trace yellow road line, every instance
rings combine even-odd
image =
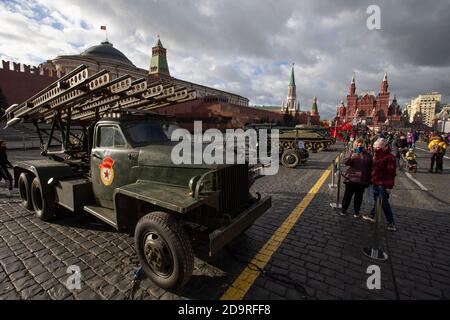
[[[260,273],[259,271],[251,270],[248,265],[253,264],[263,269],[272,256],[278,249],[292,228],[318,192],[323,184],[327,179],[331,171],[331,165],[323,174],[302,200],[270,238],[246,267],[221,298],[221,300],[241,300],[249,290]]]

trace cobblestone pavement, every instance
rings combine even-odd
[[[419,160],[419,171],[412,177],[421,182],[428,191],[424,191],[402,172],[398,172],[396,184],[391,196],[391,201],[398,229],[395,234],[381,229],[380,243],[389,255],[389,260],[384,263],[374,263],[361,254],[361,248],[371,245],[373,238],[372,225],[364,222],[360,219],[354,220],[351,216],[341,217],[331,210],[329,203],[335,199],[335,191],[329,191],[327,186],[322,186],[322,192],[317,195],[271,260],[266,269],[289,274],[293,278],[306,286],[311,296],[318,299],[450,299],[450,257],[448,249],[450,245],[450,204],[446,187],[450,186],[450,161],[445,160],[444,166],[448,169],[441,175],[427,173],[430,155],[417,149]],[[280,285],[265,277],[259,277],[245,298],[268,298],[289,299],[297,297],[293,287]],[[381,290],[368,290],[366,284],[368,276],[366,267],[376,264],[380,267],[382,277]],[[365,204],[364,213],[371,209]]]
[[[450,223],[449,200],[445,196],[444,186],[449,185],[450,169],[442,175],[427,174],[426,169],[428,155],[418,150],[420,170],[415,176],[429,191],[423,191],[401,171],[391,199],[399,230],[396,234],[381,232],[381,241],[391,257],[388,261],[380,265],[382,277],[382,290],[368,290],[366,269],[372,262],[363,257],[361,248],[371,243],[372,226],[361,221],[336,215],[329,205],[335,197],[334,192],[324,184],[264,269],[270,272],[258,277],[244,299],[300,299],[301,293],[280,277],[284,274],[302,284],[312,299],[441,299],[450,297],[450,257],[447,249],[450,244]],[[3,187],[0,192],[0,299],[127,299],[130,293],[132,273],[137,261],[133,248],[133,238],[126,234],[117,232],[100,221],[86,214],[73,215],[62,211],[54,221],[46,223],[39,220],[31,213],[19,206],[17,193],[10,196]],[[189,284],[179,292],[171,293],[158,288],[147,279],[141,281],[134,295],[134,299],[219,299],[226,290],[302,199],[338,153],[331,151],[313,155],[305,167],[294,169],[281,168],[277,175],[257,179],[253,189],[273,198],[272,207],[243,235],[213,258],[206,258],[202,249],[195,246],[196,256],[194,274]],[[82,276],[81,290],[68,290],[65,285],[69,275],[66,271],[69,265],[79,265]],[[39,155],[37,151],[10,153],[11,162]],[[449,161],[445,160],[444,166],[449,166]]]

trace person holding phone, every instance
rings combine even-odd
[[[360,138],[353,142],[353,149],[349,151],[344,159],[344,164],[347,168],[344,174],[344,178],[345,190],[342,202],[342,210],[340,214],[342,216],[347,216],[347,211],[351,203],[353,196],[354,208],[354,212],[353,217],[357,219],[360,215],[360,210],[362,203],[365,190],[370,184],[371,182],[372,156],[365,150],[365,143],[364,139]]]

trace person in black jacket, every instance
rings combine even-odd
[[[4,179],[4,180],[9,182],[9,190],[13,190],[13,179],[11,175],[8,170],[8,168],[13,168],[12,164],[9,161],[7,156],[6,147],[6,142],[2,140],[0,140],[0,178]]]
[[[403,133],[400,133],[398,138],[396,140],[394,145],[396,149],[397,166],[400,167],[400,160],[403,153],[404,155],[407,151],[408,147],[408,143],[406,137]]]

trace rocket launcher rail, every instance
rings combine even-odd
[[[125,108],[129,110],[153,110],[161,107],[196,99],[196,92],[166,81],[150,81],[144,78],[133,81],[128,74],[113,80],[108,70],[102,70],[90,76],[86,65],[81,65],[19,105],[14,105],[5,110],[7,122],[6,128],[22,122],[39,123],[51,123],[57,114],[60,122],[67,122],[88,123],[100,118],[106,113],[117,112]]]

